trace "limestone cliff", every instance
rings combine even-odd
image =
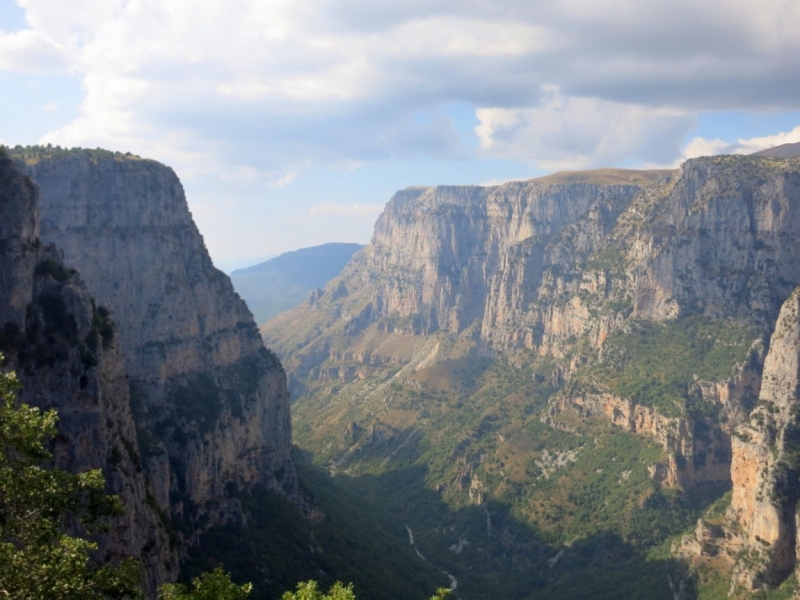
[[[396,194],[378,220],[372,241],[328,287],[299,309],[265,327],[265,338],[283,350],[290,336],[292,348],[316,344],[324,333],[346,323],[349,336],[378,321],[385,330],[417,335],[441,331],[477,339],[501,354],[522,348],[559,356],[568,337],[588,335],[594,347],[599,347],[619,318],[669,319],[698,311],[715,318],[753,316],[772,323],[780,305],[800,279],[800,262],[796,257],[800,231],[800,167],[799,161],[749,157],[716,157],[686,161],[679,171],[633,176],[588,173],[581,181],[547,178],[492,187],[412,188]],[[289,334],[286,322],[312,320]]]
[[[120,496],[125,508],[125,514],[112,522],[110,532],[99,537],[100,560],[117,560],[130,555],[141,559],[146,569],[148,591],[153,594],[158,584],[175,577],[177,570],[177,559],[170,545],[167,527],[148,491],[129,401],[128,381],[118,347],[119,337],[104,308],[93,303],[79,274],[64,266],[60,250],[39,242],[39,193],[32,181],[6,158],[0,158],[0,348],[18,374],[22,385],[21,401],[48,409],[53,407],[59,413],[58,435],[55,441],[54,455],[57,466],[73,472],[102,468],[107,482],[107,492]]]
[[[205,528],[224,521],[239,512],[236,489],[261,483],[291,498],[299,498],[292,459],[288,396],[283,370],[276,357],[263,346],[252,316],[232,287],[229,278],[214,267],[190,214],[181,184],[172,170],[156,162],[128,155],[103,152],[28,150],[15,154],[41,190],[42,239],[63,247],[65,264],[79,270],[92,296],[109,310],[119,329],[119,344],[131,377],[130,392],[145,468],[152,481],[158,507],[167,512],[191,542]]]
[[[727,481],[731,432],[755,404],[766,345],[762,337],[770,332],[780,306],[800,280],[800,160],[726,156],[689,160],[676,172],[607,171],[568,174],[492,187],[411,188],[396,194],[378,220],[372,241],[323,291],[313,294],[303,306],[278,316],[262,329],[267,344],[279,350],[300,392],[303,382],[334,372],[363,373],[353,362],[366,366],[410,362],[404,339],[443,334],[473,345],[481,353],[511,357],[521,350],[558,359],[562,380],[581,372],[602,398],[612,390],[586,369],[592,363],[617,368],[603,356],[605,343],[614,332],[631,332],[630,322],[679,320],[695,315],[720,323],[744,323],[753,329],[741,355],[712,377],[698,375],[682,394],[694,398],[724,418],[700,419],[699,429],[713,429],[702,444],[695,436],[695,417],[677,430],[684,432],[667,445],[680,465],[682,456],[699,465],[680,474],[666,464],[668,482]],[[618,397],[622,413],[652,415],[652,425],[673,418],[656,407],[636,407],[636,397]],[[580,411],[603,415],[607,410],[591,410],[587,395]],[[575,402],[555,402],[553,410],[575,409]]]
[[[759,402],[747,421],[738,426],[733,437],[733,456],[731,470],[733,485],[732,499],[725,519],[712,535],[706,535],[704,540],[689,538],[682,544],[689,555],[718,554],[734,564],[732,589],[739,587],[749,590],[771,588],[785,579],[797,566],[797,510],[800,497],[800,371],[800,287],[785,302],[780,312],[765,363]]]
[[[308,347],[289,359],[309,366],[328,353],[321,346],[340,329],[352,336],[374,322],[387,333],[423,335],[438,331],[483,341],[500,349],[541,344],[540,326],[525,323],[528,307],[539,295],[541,286],[553,280],[552,268],[563,258],[557,244],[566,231],[579,222],[590,227],[581,229],[578,242],[584,253],[591,252],[599,239],[608,235],[617,217],[643,187],[650,184],[664,173],[603,170],[579,178],[570,174],[492,187],[453,186],[430,188],[411,188],[395,194],[378,220],[372,241],[320,295],[313,295],[307,305],[276,319],[264,329],[266,341],[279,349]],[[299,321],[299,328],[290,324]]]

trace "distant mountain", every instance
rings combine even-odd
[[[764,156],[776,158],[800,158],[800,142],[796,143],[788,143],[777,146],[753,153],[756,156]]]
[[[292,308],[302,302],[309,293],[318,287],[324,287],[327,282],[339,274],[355,252],[361,249],[364,245],[349,243],[330,243],[285,253],[274,258],[245,269],[233,271],[230,276],[236,290],[245,301],[255,317],[257,323],[264,323],[282,311]]]

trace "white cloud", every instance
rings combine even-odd
[[[351,206],[328,203],[320,203],[309,208],[308,214],[313,217],[337,217],[356,218],[360,219],[365,218],[376,218],[382,211],[385,206],[377,204],[355,204]]]
[[[31,72],[55,71],[65,69],[67,58],[63,47],[59,44],[38,31],[28,29],[11,33],[0,32],[0,70],[24,71]]]
[[[381,207],[370,203],[374,192],[353,196],[305,174],[314,170],[340,182],[345,172],[379,160],[500,158],[525,161],[546,169],[672,163],[683,156],[753,148],[780,143],[777,139],[728,141],[696,139],[680,147],[700,111],[800,110],[800,3],[783,0],[670,0],[559,0],[409,0],[390,2],[363,0],[15,0],[26,11],[26,30],[0,33],[0,68],[26,72],[58,71],[80,78],[84,97],[76,115],[40,141],[135,152],[171,164],[182,177],[210,247],[222,255],[247,254],[292,248],[298,232],[274,217],[265,225],[261,211],[302,222],[305,245],[343,238],[364,241]],[[247,250],[244,240],[267,239],[271,247]],[[72,100],[60,99],[59,115],[68,115]],[[478,127],[470,132],[466,114],[477,116]]]
[[[533,162],[544,167],[573,167],[629,161],[664,163],[681,156],[679,141],[690,129],[699,110],[800,109],[800,3],[772,0],[755,3],[738,0],[691,1],[620,0],[610,3],[576,0],[554,3],[511,0],[407,0],[402,3],[346,0],[19,0],[31,29],[0,36],[0,68],[69,70],[82,78],[85,97],[75,120],[44,137],[45,142],[130,150],[172,163],[181,173],[256,169],[256,180],[283,186],[301,173],[292,166],[311,161],[321,167],[401,157],[462,158],[475,151],[441,107],[456,102],[476,107],[481,154]]]
[[[671,159],[679,149],[681,138],[694,121],[691,116],[677,111],[606,101],[595,98],[565,98],[555,86],[544,86],[545,99],[540,106],[533,108],[487,108],[476,111],[479,122],[475,129],[483,149],[488,155],[506,158],[521,158],[532,161],[539,167],[548,169],[581,168],[618,163],[627,160],[637,159],[650,163],[658,163]]]
[[[787,132],[781,132],[777,134],[746,139],[740,138],[733,142],[726,142],[719,139],[709,140],[699,137],[694,138],[688,143],[683,152],[683,158],[690,158],[722,154],[749,154],[783,144],[800,142],[800,125]]]

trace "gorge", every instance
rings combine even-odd
[[[174,172],[159,163],[120,153],[33,147],[12,149],[1,164],[2,348],[23,380],[22,401],[60,410],[62,429],[56,444],[56,463],[70,470],[103,467],[110,493],[119,494],[128,509],[103,539],[103,557],[139,556],[146,567],[150,594],[161,583],[222,562],[238,580],[254,581],[256,597],[273,598],[302,578],[355,580],[358,598],[419,598],[453,578],[463,598],[637,598],[645,588],[653,598],[790,597],[798,568],[797,510],[800,472],[796,444],[800,365],[800,159],[771,156],[718,156],[688,160],[678,170],[638,171],[615,169],[565,173],[493,186],[444,186],[402,189],[385,205],[369,245],[355,253],[338,276],[259,329],[226,275],[214,268]]]

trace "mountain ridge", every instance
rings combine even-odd
[[[290,251],[250,267],[233,271],[230,275],[233,285],[253,313],[257,323],[262,324],[276,314],[299,304],[314,290],[321,287],[338,274],[354,253],[362,249],[364,245],[347,243],[328,243],[322,245]]]

